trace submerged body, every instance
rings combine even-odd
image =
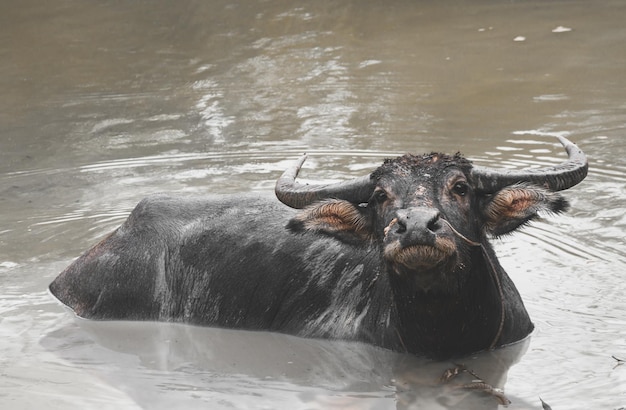
[[[451,352],[464,354],[480,350],[491,343],[496,331],[494,324],[481,320],[489,311],[500,312],[500,306],[482,293],[496,292],[489,278],[474,289],[469,288],[452,298],[403,289],[396,299],[379,248],[373,244],[364,247],[344,243],[326,235],[308,232],[295,232],[285,227],[295,212],[266,197],[242,196],[215,198],[182,198],[166,196],[153,196],[145,199],[137,206],[123,225],[71,265],[50,286],[51,292],[83,318],[111,320],[115,319],[172,321],[231,328],[278,331],[301,336],[362,341],[393,350],[447,356]],[[505,273],[508,317],[517,319],[509,324],[512,334],[500,341],[499,345],[522,339],[533,329],[519,295]]]
[[[432,154],[420,157],[408,156],[388,161],[370,176],[340,187],[301,188],[294,183],[298,168],[287,171],[276,187],[279,199],[291,207],[305,208],[297,212],[266,196],[233,196],[197,198],[154,196],[142,200],[122,226],[74,262],[50,286],[51,293],[82,317],[97,319],[160,320],[242,329],[278,331],[306,337],[331,338],[366,342],[388,349],[440,358],[458,356],[515,342],[527,336],[534,329],[515,286],[499,264],[486,235],[508,233],[532,219],[541,210],[560,212],[567,206],[565,199],[550,190],[551,178],[546,179],[547,188],[527,184],[508,183],[487,191],[482,176],[475,176],[470,162],[461,157]],[[586,175],[586,160],[575,169],[577,183]]]

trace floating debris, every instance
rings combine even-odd
[[[572,31],[572,28],[570,28],[562,26],[559,26],[552,30],[553,33],[557,33],[568,32]]]
[[[453,368],[446,369],[440,378],[439,382],[442,383],[447,383],[458,375],[462,372],[466,370],[466,367],[463,365],[457,365],[455,366],[457,367]],[[396,221],[397,223],[397,219],[393,219]]]
[[[564,94],[546,94],[534,97],[533,96],[533,101],[537,102],[552,101],[557,101],[566,100],[570,98],[566,95]]]
[[[494,388],[494,387],[480,380],[459,386],[459,388],[471,390],[475,390],[480,391],[492,396],[497,400],[500,405],[507,406],[511,404],[511,401],[506,397],[501,389]]]
[[[552,410],[551,406],[549,405],[540,398],[541,404],[542,404],[542,408],[545,410]]]
[[[447,383],[462,373],[466,373],[474,377],[473,381],[469,383],[455,385],[454,388],[468,390],[473,390],[482,392],[492,396],[497,400],[500,405],[507,406],[512,402],[506,397],[501,389],[493,387],[493,386],[483,381],[473,370],[469,369],[464,364],[455,364],[454,368],[446,369],[438,381],[443,384]]]

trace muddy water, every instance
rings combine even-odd
[[[567,216],[547,217],[519,233],[496,242],[501,261],[517,284],[538,329],[526,343],[463,360],[484,378],[504,390],[515,408],[541,409],[539,396],[555,409],[613,409],[626,406],[626,366],[611,357],[626,359],[625,279],[626,119],[626,4],[619,0],[546,2],[446,1],[247,2],[228,1],[42,2],[29,0],[0,3],[0,403],[3,408],[98,409],[221,408],[295,409],[496,408],[496,398],[434,385],[449,363],[434,363],[357,344],[306,340],[280,335],[144,323],[94,323],[75,319],[47,294],[47,284],[74,258],[122,222],[137,201],[152,192],[191,194],[270,190],[281,169],[301,151],[312,153],[303,177],[330,182],[366,173],[385,157],[403,152],[460,151],[480,164],[508,167],[546,166],[564,159],[553,135],[567,135],[590,155],[590,177],[566,194],[573,206]]]

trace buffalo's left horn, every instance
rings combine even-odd
[[[574,186],[580,182],[586,177],[588,169],[588,162],[584,153],[577,146],[567,139],[561,136],[557,136],[568,154],[568,159],[560,164],[552,167],[546,167],[534,169],[511,170],[499,169],[494,169],[483,167],[474,167],[472,170],[472,177],[476,191],[477,190],[484,193],[493,193],[501,189],[506,186],[524,182],[528,182],[545,187],[551,190],[556,191],[564,190]]]
[[[307,157],[305,154],[293,165],[287,169],[277,181],[275,188],[275,192],[278,199],[284,204],[293,208],[303,208],[316,201],[330,198],[347,200],[354,203],[358,203],[367,202],[371,195],[374,189],[374,185],[370,180],[370,176],[368,175],[342,182],[330,184],[316,185],[300,184],[295,181],[299,171]]]

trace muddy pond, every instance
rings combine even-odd
[[[302,152],[310,153],[303,178],[332,182],[364,175],[386,158],[409,152],[460,152],[480,165],[514,168],[550,166],[566,158],[555,136],[567,136],[588,154],[590,169],[587,179],[564,194],[572,204],[569,213],[545,217],[513,235],[493,241],[500,261],[516,284],[536,327],[530,338],[514,346],[468,357],[461,361],[505,392],[512,409],[542,409],[541,399],[555,409],[618,409],[626,407],[626,146],[626,3],[620,0],[578,1],[244,1],[22,1],[0,3],[0,407],[15,409],[396,409],[499,408],[494,396],[437,385],[436,380],[451,362],[434,362],[357,343],[304,339],[280,334],[226,330],[163,323],[95,322],[77,319],[50,296],[46,286],[74,259],[122,223],[138,201],[153,192],[188,195],[271,191],[282,170]]]

